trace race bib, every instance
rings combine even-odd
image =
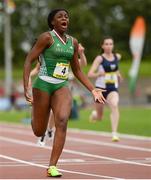
[[[61,79],[67,79],[68,78],[69,70],[69,64],[63,63],[57,63],[53,73],[53,77],[55,77]]]
[[[118,81],[116,72],[112,72],[110,73],[105,73],[105,83],[110,84],[111,83],[112,84],[116,84]]]

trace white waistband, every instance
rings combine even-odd
[[[39,76],[39,78],[49,83],[56,84],[58,84],[64,82],[65,80],[58,79],[48,76]]]

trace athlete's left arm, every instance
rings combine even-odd
[[[95,89],[93,85],[88,78],[81,70],[80,65],[78,59],[78,42],[75,38],[73,41],[74,45],[74,53],[73,58],[71,62],[71,67],[74,74],[77,79],[91,92],[92,92],[93,95],[95,100],[101,102],[99,103],[104,103],[105,101],[104,96],[103,98],[102,91],[104,90],[99,90],[99,92],[96,88]]]

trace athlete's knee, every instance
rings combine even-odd
[[[103,113],[102,112],[98,112],[94,110],[93,110],[90,116],[90,119],[95,120],[100,120],[100,122],[103,118]]]
[[[67,128],[68,115],[67,117],[67,115],[63,115],[57,118],[56,128],[57,128],[61,129],[59,130],[65,132]]]
[[[38,137],[40,137],[44,135],[45,131],[42,131],[44,130],[34,128],[33,131],[34,135]]]
[[[62,132],[66,132],[67,128],[67,124],[62,122],[60,122],[56,128],[57,129],[61,130],[59,131]]]
[[[103,118],[103,114],[97,113],[96,117],[94,118],[97,120],[101,121]]]
[[[117,108],[118,106],[118,100],[114,99],[113,99],[109,101],[109,106],[111,106],[113,108]]]
[[[32,125],[33,132],[35,136],[39,137],[43,136],[45,132],[42,128],[34,127]]]
[[[115,101],[114,103],[114,101],[112,102],[111,103],[112,108],[116,108],[115,109],[118,107],[118,102]]]
[[[103,114],[98,114],[97,118],[99,118],[97,119],[101,121],[103,118]]]
[[[39,130],[33,130],[35,136],[40,137],[44,135],[44,132]]]
[[[38,127],[32,123],[31,122],[33,132],[35,136],[40,137],[44,135],[45,131],[43,128]]]

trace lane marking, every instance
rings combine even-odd
[[[29,132],[29,129],[27,134],[27,131],[25,130],[16,129],[8,128],[2,128],[4,129],[0,129],[1,132],[7,132],[19,134],[23,134],[27,136],[28,135],[28,136],[32,136],[33,134],[34,133],[30,130]]]
[[[107,132],[102,132],[90,130],[86,130],[73,128],[69,128],[68,131],[69,132],[73,133],[77,133],[92,135],[96,135],[100,136],[111,137],[112,135],[111,133]],[[122,137],[126,139],[143,140],[141,141],[151,141],[151,138],[147,136],[130,135],[126,134],[119,134],[121,138]]]
[[[133,161],[124,160],[115,158],[113,158],[105,156],[96,155],[88,153],[77,151],[65,149],[64,148],[63,152],[70,153],[70,154],[79,155],[87,157],[91,157],[100,159],[104,159],[106,160],[119,162],[121,163],[134,165],[145,166],[151,167],[151,164],[146,164]],[[34,147],[38,147],[37,146],[36,144],[29,141],[15,140],[17,139],[2,137],[4,136],[0,136],[0,140],[9,142],[18,144],[30,146]],[[52,148],[48,146],[44,146],[43,148],[51,150],[49,149],[53,149]]]
[[[67,137],[67,140],[78,142],[91,144],[105,146],[113,147],[117,148],[121,148],[131,150],[143,151],[147,152],[151,152],[151,149],[139,147],[126,145],[118,144],[109,143],[97,141],[98,140],[90,140],[90,139],[88,140],[80,138],[77,138]]]
[[[102,131],[101,132],[97,131],[89,130],[74,128],[68,128],[68,130],[66,131],[73,133],[78,133],[92,135],[100,136],[111,137],[111,133],[110,132],[106,132]],[[147,136],[132,135],[120,133],[120,137],[122,137],[126,139],[132,139],[146,141],[151,141],[151,138]],[[22,130],[20,131],[24,130],[23,129],[27,131],[28,129],[31,133],[31,129],[29,125],[27,126],[23,125],[19,125],[9,124],[9,125],[5,123],[0,123],[0,127],[10,129],[14,129],[14,127]]]
[[[81,159],[59,159],[58,162],[63,163],[78,163],[85,162],[85,160]]]
[[[80,172],[76,171],[72,171],[61,169],[59,169],[60,171],[68,173],[75,174],[90,176],[95,177],[105,178],[116,179],[123,180],[125,179],[109,176],[99,175],[95,174]],[[0,157],[6,159],[14,161],[25,164],[37,167],[44,168],[48,168],[48,166],[43,165],[35,163],[34,163],[27,161],[26,161],[19,159],[4,155],[1,154]]]
[[[102,142],[95,140],[88,139],[90,140],[88,140],[80,138],[75,138],[67,136],[67,140],[79,142],[84,143],[99,145],[103,146],[107,146],[116,148],[120,148],[124,149],[133,150],[142,151],[151,152],[151,147],[150,149],[148,148],[139,147],[126,145],[111,143]],[[16,134],[20,134],[31,136],[34,134],[30,131],[30,133],[27,133],[27,131],[15,129],[8,128],[4,128],[0,131],[6,132],[8,131]]]
[[[6,168],[10,167],[8,168],[19,167],[28,167],[29,165],[22,164],[24,165],[16,164],[6,164],[4,165],[0,165],[1,169],[2,168],[8,167]]]

